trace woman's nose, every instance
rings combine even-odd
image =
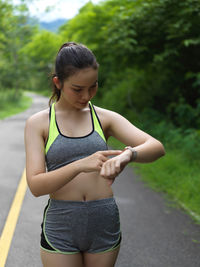
[[[88,91],[86,92],[84,92],[82,96],[82,98],[83,100],[88,101],[90,99],[90,95]]]

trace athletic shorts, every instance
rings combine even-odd
[[[41,248],[50,252],[66,254],[73,254],[82,252],[93,253],[99,253],[111,251],[115,249],[120,245],[121,237],[119,211],[115,199],[111,197],[103,199],[91,201],[68,201],[49,199],[48,203],[44,211],[43,221],[41,225],[42,230],[41,237]]]

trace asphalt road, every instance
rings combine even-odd
[[[123,235],[122,240],[122,245],[116,267],[200,267],[200,225],[195,224],[183,211],[173,208],[166,201],[164,195],[153,191],[142,182],[139,177],[135,175],[133,168],[127,167],[117,179],[113,186],[116,199],[120,209],[121,227]],[[1,233],[15,193],[25,165],[25,158],[23,136],[25,121],[32,114],[42,109],[47,107],[47,99],[43,97],[33,95],[33,104],[30,109],[22,113],[4,120],[0,121],[0,224],[0,233]],[[28,189],[26,193],[6,263],[5,267],[41,267],[39,251],[40,227],[44,205],[46,205],[48,197],[43,197],[37,198],[33,197]]]

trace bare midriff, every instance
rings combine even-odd
[[[109,183],[108,179],[103,178],[98,172],[91,172],[89,173],[81,173],[78,175],[71,181],[60,189],[55,192],[50,194],[50,198],[57,199],[57,200],[76,201],[88,201],[95,200],[112,197],[113,196],[113,192],[110,184]]]

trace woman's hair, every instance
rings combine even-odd
[[[56,58],[55,65],[55,70],[51,77],[52,79],[57,76],[59,80],[61,83],[61,89],[62,89],[64,81],[66,80],[77,72],[83,69],[88,68],[98,69],[99,65],[97,62],[95,57],[91,50],[82,44],[78,44],[74,42],[67,42],[62,45],[59,50]],[[58,101],[60,97],[61,92],[52,81],[53,88],[53,92],[51,97],[49,101],[49,105],[54,101]]]

